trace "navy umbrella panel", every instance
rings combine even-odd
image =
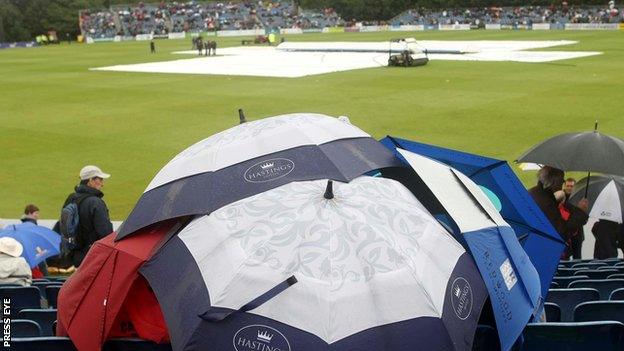
[[[555,136],[544,141],[534,146],[517,159],[517,162],[529,162],[547,165],[566,171],[585,171],[619,175],[624,175],[624,140],[594,131],[592,132],[568,133]]]
[[[472,258],[430,214],[410,191],[397,181],[378,177],[361,176],[348,183],[333,182],[332,196],[325,196],[327,180],[292,182],[224,206],[205,216],[197,217],[175,236],[140,269],[154,290],[164,313],[174,349],[222,350],[341,351],[366,349],[385,350],[413,350],[425,347],[429,350],[470,350],[477,323],[487,296],[485,285]]]
[[[203,144],[199,143],[184,151],[163,168],[150,184],[127,219],[118,230],[117,241],[146,226],[167,219],[184,216],[209,213],[231,202],[295,181],[318,179],[331,179],[345,182],[373,170],[401,165],[391,152],[378,142],[357,128],[338,119],[325,116],[296,114],[267,118],[275,123],[269,124],[264,120],[246,123],[231,129],[224,138],[220,132],[220,142],[212,142],[210,138]],[[308,135],[298,136],[300,129],[308,130],[308,134],[315,132],[320,136],[314,139]],[[231,160],[220,153],[221,149],[225,155],[235,155]],[[320,123],[324,128],[312,128]],[[241,132],[238,137],[232,130]],[[279,140],[289,137],[292,141]],[[320,140],[321,144],[310,144]],[[244,159],[245,155],[254,157]],[[288,133],[280,132],[284,128]],[[234,147],[226,146],[233,143]]]
[[[491,158],[459,151],[393,137],[387,137],[380,141],[388,147],[393,148],[398,147],[434,159],[458,170],[475,182],[495,202],[500,203],[499,211],[504,220],[511,226],[539,274],[540,278],[542,295],[546,296],[553,276],[556,271],[560,255],[564,248],[562,239],[526,190],[506,161]]]

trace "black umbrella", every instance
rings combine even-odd
[[[597,122],[595,130],[591,132],[569,133],[554,136],[534,146],[517,159],[516,162],[529,162],[543,164],[566,171],[583,171],[619,175],[624,175],[624,140],[597,132]]]

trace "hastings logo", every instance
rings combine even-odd
[[[263,325],[251,325],[239,329],[235,334],[233,340],[233,346],[236,351],[292,351],[289,342],[283,334],[277,330],[271,327]]]
[[[295,167],[294,162],[288,159],[282,158],[278,158],[274,159],[268,159],[255,164],[247,169],[244,174],[244,179],[249,182],[256,183],[261,183],[275,180],[284,177],[293,171]]]
[[[451,300],[453,309],[459,319],[464,320],[468,318],[472,310],[473,304],[473,295],[471,287],[467,280],[462,277],[458,277],[453,281],[451,290],[452,292]]]

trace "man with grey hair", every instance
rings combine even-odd
[[[535,201],[557,231],[564,242],[568,242],[568,239],[584,225],[588,219],[588,203],[587,199],[581,199],[576,206],[572,204],[568,203],[567,209],[571,212],[568,220],[564,220],[558,207],[558,203],[554,194],[557,191],[561,191],[564,180],[564,173],[562,170],[548,166],[544,166],[538,173],[538,181],[537,185],[529,190],[529,192]]]

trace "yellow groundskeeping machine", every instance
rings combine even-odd
[[[414,38],[402,38],[391,40],[388,52],[389,56],[388,61],[388,66],[412,67],[425,65],[429,62],[426,49],[424,51],[419,48]]]

